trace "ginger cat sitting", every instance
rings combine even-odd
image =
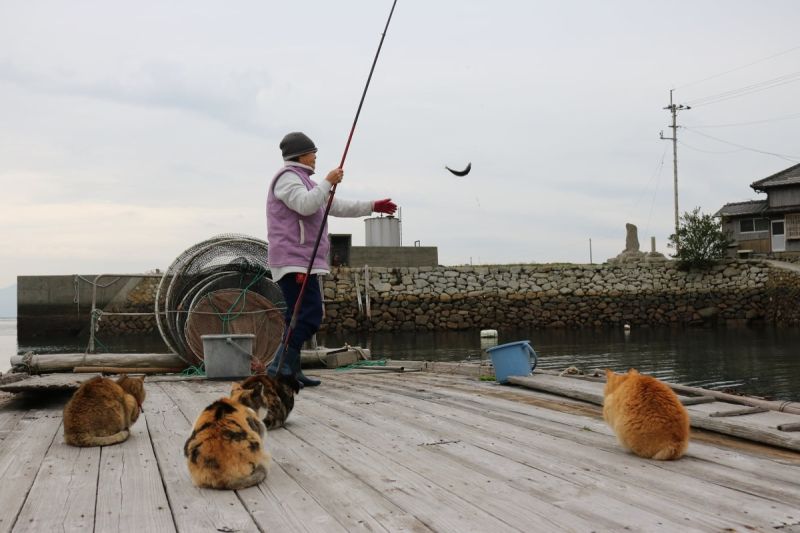
[[[85,382],[80,386],[66,405],[63,412],[64,439],[67,444],[83,447],[92,446],[104,446],[124,442],[129,436],[129,429],[138,418],[145,397],[144,376],[133,378],[123,374],[116,381],[99,376]]]
[[[626,374],[619,374],[607,369],[606,374],[607,381],[604,390],[603,417],[614,431],[621,445],[641,457],[663,460],[679,459],[687,449],[690,430],[690,423],[688,413],[670,387],[653,377],[640,374],[636,369],[631,368]]]
[[[271,456],[263,447],[266,428],[260,419],[265,416],[266,408],[264,402],[262,385],[258,382],[251,388],[245,389],[238,383],[233,383],[231,397],[223,397],[206,407],[197,418],[193,431],[184,446],[184,453],[191,478],[196,486],[217,489],[240,489],[258,484],[266,478]]]

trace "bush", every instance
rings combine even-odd
[[[694,268],[707,269],[720,259],[724,258],[728,247],[733,242],[729,235],[722,231],[721,224],[717,217],[700,213],[700,208],[696,207],[691,213],[686,212],[680,217],[677,236],[674,234],[670,235],[668,246],[677,250],[673,256],[678,262],[679,267],[686,269]]]

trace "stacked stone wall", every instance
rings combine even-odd
[[[775,268],[765,263],[732,260],[705,272],[683,272],[672,263],[641,263],[630,265],[516,265],[460,267],[370,268],[369,295],[370,317],[366,316],[364,277],[362,269],[338,268],[325,281],[326,318],[323,327],[335,331],[366,329],[384,331],[538,328],[584,328],[629,325],[675,326],[715,324],[738,325],[756,322],[774,323],[780,325],[800,325],[800,308],[797,304],[800,287],[800,274]],[[362,310],[358,305],[355,279],[361,284]]]
[[[800,271],[785,270],[761,261],[730,260],[704,272],[678,270],[673,262],[593,265],[502,265],[490,266],[369,268],[369,317],[367,311],[364,268],[334,268],[323,284],[326,309],[323,331],[401,331],[542,328],[594,328],[632,326],[744,325],[754,323],[767,323],[782,326],[800,326]],[[118,302],[106,308],[99,325],[100,334],[151,334],[158,330],[152,311],[159,279],[144,277]],[[112,313],[148,313],[140,316],[116,315]]]

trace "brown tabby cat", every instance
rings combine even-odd
[[[670,387],[653,377],[640,374],[636,369],[631,368],[626,374],[618,374],[606,368],[607,381],[604,390],[603,417],[614,431],[621,445],[641,457],[663,460],[679,459],[687,449],[690,430],[690,423],[688,413]]]
[[[248,377],[240,384],[244,388],[253,388],[260,385],[262,391],[263,399],[267,409],[263,421],[267,428],[271,430],[283,426],[294,406],[294,395],[299,392],[299,384],[295,378],[280,374],[275,377],[261,374]]]
[[[75,446],[104,446],[124,442],[129,437],[129,429],[138,418],[145,398],[144,376],[133,378],[123,374],[115,381],[111,379],[98,376],[82,384],[65,406],[63,413],[64,438],[66,443]]]
[[[185,443],[184,452],[191,478],[198,487],[221,489],[240,489],[258,484],[266,478],[271,456],[263,447],[266,429],[260,419],[266,409],[260,384],[251,389],[243,389],[239,383],[233,383],[231,397],[223,397],[206,407],[197,418],[192,433]]]

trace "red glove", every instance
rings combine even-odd
[[[396,212],[397,208],[396,204],[392,202],[390,198],[379,200],[373,201],[373,211],[375,212],[389,214],[387,215],[392,215]]]

